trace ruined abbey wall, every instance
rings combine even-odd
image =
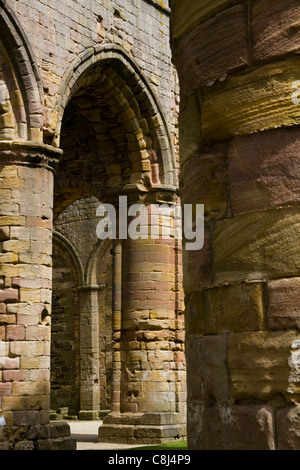
[[[1,114],[0,118],[1,184],[1,247],[0,332],[1,336],[0,409],[6,424],[0,428],[0,449],[73,449],[75,445],[64,422],[58,421],[66,412],[82,419],[98,419],[105,416],[98,439],[111,442],[150,443],[182,439],[186,436],[184,326],[181,258],[181,242],[176,239],[127,239],[100,240],[96,233],[97,207],[102,203],[112,204],[117,210],[120,196],[126,197],[129,205],[140,202],[149,210],[153,204],[178,204],[178,143],[177,139],[178,85],[169,42],[170,7],[162,0],[108,1],[4,1],[0,2],[0,68]],[[161,227],[167,222],[161,217]]]
[[[29,46],[33,52],[37,69],[41,79],[40,84],[43,94],[43,121],[44,142],[51,143],[60,136],[54,136],[58,118],[57,105],[61,88],[66,73],[71,73],[70,68],[75,70],[80,60],[80,55],[87,53],[93,48],[109,44],[119,46],[127,52],[141,69],[157,95],[171,129],[176,127],[177,105],[176,101],[177,85],[176,74],[170,60],[171,55],[169,43],[169,10],[167,2],[160,0],[115,1],[105,0],[100,2],[95,0],[64,1],[64,2],[37,0],[29,2],[16,0],[12,2],[7,2],[27,36]]]
[[[68,0],[0,0],[0,418],[0,450],[75,449],[63,412],[88,420],[103,418],[98,440],[134,444],[170,442],[187,437],[189,449],[299,449],[299,299],[299,125],[300,119],[299,6],[297,0]],[[124,207],[117,206],[124,196],[129,205],[141,204],[147,209],[140,230],[148,229],[152,205],[205,204],[204,247],[191,251],[175,237],[125,237],[133,216],[123,224]],[[116,207],[118,236],[108,240],[99,238],[97,208],[102,202]],[[161,216],[158,226],[165,229],[167,220]]]

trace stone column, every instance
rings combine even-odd
[[[84,286],[78,288],[80,299],[80,404],[79,419],[84,420],[95,420],[99,419],[100,403],[100,388],[99,365],[99,321],[98,296],[99,286]]]
[[[0,235],[1,239],[0,268],[1,287],[0,292],[0,408],[6,424],[0,428],[0,448],[4,450],[30,449],[61,449],[74,448],[74,442],[70,438],[69,426],[50,425],[50,359],[52,256],[52,211],[53,189],[53,170],[59,157],[60,152],[42,144],[13,142],[1,142],[0,147],[1,164],[0,169]]]
[[[104,419],[104,423],[99,429],[99,441],[134,443],[155,443],[169,441],[185,437],[185,416],[184,412],[185,390],[185,362],[183,346],[183,332],[182,311],[177,311],[180,294],[177,290],[176,260],[178,252],[176,239],[151,239],[149,231],[149,237],[133,239],[129,237],[122,240],[122,250],[114,251],[114,257],[122,255],[121,276],[122,283],[121,316],[119,321],[119,310],[115,312],[114,332],[115,336],[115,373],[113,411]],[[115,263],[115,268],[120,270],[120,257],[119,262]]]
[[[122,311],[122,240],[114,240],[113,251],[113,296],[112,317],[113,353],[113,368],[112,373],[111,396],[111,412],[120,413],[121,393],[121,363],[120,344],[122,324],[122,317],[121,319]]]
[[[184,258],[184,286],[186,298],[186,343],[188,390],[188,441],[190,449],[300,449],[300,398],[299,349],[300,293],[299,270],[300,263],[299,212],[300,151],[299,48],[299,5],[297,1],[257,0],[249,2],[172,0],[172,36],[173,58],[179,74],[181,92],[180,129],[181,193],[183,203],[204,204],[206,220],[204,248],[196,252],[186,252]]]

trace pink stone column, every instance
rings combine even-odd
[[[99,440],[132,443],[148,443],[163,442],[185,437],[185,362],[183,340],[183,312],[181,306],[182,294],[178,286],[181,267],[181,251],[175,238],[163,239],[144,238],[133,239],[129,237],[122,241],[121,287],[122,291],[121,304],[121,317],[113,326],[120,329],[115,331],[115,361],[118,357],[118,363],[114,370],[119,380],[114,384],[115,399],[112,412],[105,418],[104,423],[99,429]],[[116,398],[120,399],[118,404]]]
[[[0,408],[7,425],[1,429],[0,445],[4,449],[9,449],[18,441],[18,448],[49,448],[51,439],[49,400],[50,394],[50,358],[52,258],[52,210],[53,188],[53,170],[61,152],[40,144],[2,142],[0,150],[0,236],[1,240],[0,267]]]

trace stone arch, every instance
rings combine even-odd
[[[1,125],[2,131],[0,134],[2,140],[10,140],[35,141],[42,142],[43,115],[42,108],[42,86],[41,77],[30,46],[25,34],[8,5],[7,2],[2,0],[0,3],[0,28],[1,32],[0,43],[0,67]]]
[[[55,244],[61,246],[69,255],[72,260],[73,263],[77,273],[78,283],[79,286],[83,285],[84,281],[84,270],[79,256],[75,248],[69,240],[57,231],[53,231],[53,244]]]
[[[53,213],[54,220],[56,220],[57,216],[66,208],[77,200],[83,198],[88,198],[92,196],[96,198],[100,201],[102,197],[101,186],[100,188],[92,183],[87,181],[81,181],[77,179],[66,176],[58,176],[55,180],[55,202],[54,206]]]
[[[111,395],[112,353],[112,266],[111,241],[101,243],[90,236],[91,226],[76,225],[77,220],[72,211],[80,210],[82,216],[89,200],[92,207],[97,199],[86,197],[70,205],[71,213],[63,211],[55,223],[53,259],[53,301],[54,315],[58,308],[57,314],[61,313],[61,324],[71,324],[70,318],[76,316],[80,333],[75,346],[78,357],[78,366],[76,379],[77,389],[77,409],[74,409],[74,397],[68,401],[66,385],[68,374],[65,380],[61,377],[62,386],[56,379],[55,389],[50,389],[55,397],[52,401],[52,409],[64,408],[83,419],[98,419],[110,411]],[[78,273],[76,287],[70,284],[70,261]],[[60,331],[60,342],[67,345],[70,340],[67,333]],[[56,257],[57,245],[61,247],[60,259]],[[86,243],[86,249],[80,249],[79,243]],[[83,231],[83,239],[79,236],[80,226]],[[56,365],[58,361],[55,357],[50,360]],[[78,210],[77,202],[83,205]],[[63,284],[67,285],[68,291],[65,291]],[[66,277],[60,279],[61,273]],[[67,225],[74,222],[74,226]]]
[[[77,414],[80,406],[80,300],[78,291],[78,287],[81,286],[83,278],[83,271],[80,259],[74,247],[69,240],[58,232],[53,232],[53,243],[52,310],[51,333],[51,409],[55,411],[64,408],[68,408],[68,413],[73,414]]]
[[[112,242],[109,238],[105,240],[99,240],[93,250],[90,256],[85,272],[85,277],[87,285],[94,285],[99,284],[99,271],[102,272],[106,269],[108,261],[108,254],[112,249]],[[104,265],[101,260],[105,259]]]
[[[159,103],[142,73],[123,49],[117,46],[107,45],[90,49],[80,56],[63,78],[52,121],[57,120],[55,136],[47,143],[64,151],[55,176],[54,207],[67,207],[73,200],[95,196],[100,203],[107,202],[117,208],[120,196],[127,196],[129,204],[140,202],[148,206],[155,202],[167,202],[174,203],[177,198],[177,170],[168,128]],[[112,281],[113,285],[111,325],[112,351],[110,410],[100,439],[110,438],[115,432],[117,421],[126,426],[124,437],[125,442],[134,431],[138,441],[140,429],[127,428],[127,413],[139,413],[139,424],[153,424],[155,438],[162,439],[162,434],[170,432],[176,438],[184,434],[184,415],[178,411],[185,395],[175,393],[183,374],[174,373],[181,363],[184,368],[184,358],[182,328],[182,311],[176,277],[178,273],[174,273],[176,253],[173,240],[153,239],[138,240],[124,239],[120,236],[120,240],[114,240]],[[95,419],[99,417],[99,406],[101,399],[101,384],[100,369],[102,353],[99,343],[99,297],[101,293],[101,284],[95,275],[99,260],[95,260],[95,255],[100,255],[105,246],[98,243],[90,259],[84,284],[80,289],[80,332],[84,347],[81,354],[80,419]],[[172,430],[157,423],[175,423]],[[169,377],[165,391],[160,383],[165,381],[165,375]],[[165,373],[159,373],[163,361]]]
[[[101,135],[107,135],[107,129],[116,141],[121,151],[127,152],[135,175],[127,184],[138,181],[148,187],[159,187],[163,185],[173,190],[177,188],[177,176],[176,163],[171,138],[165,118],[159,102],[143,74],[135,63],[121,47],[109,44],[108,45],[91,48],[81,54],[71,68],[64,75],[57,102],[53,112],[57,123],[54,137],[51,144],[60,147],[62,121],[67,107],[75,97],[82,113],[92,122],[99,141],[101,142]],[[98,100],[99,106],[105,104],[104,114],[108,123],[108,129],[101,122],[94,112],[84,107],[84,89],[99,90],[93,96]],[[121,127],[114,129],[109,120],[115,120],[116,114]],[[109,160],[111,156],[111,145],[106,155]]]

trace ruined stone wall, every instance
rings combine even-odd
[[[171,61],[169,38],[169,8],[164,0],[111,1],[107,0],[32,0],[0,0],[0,71],[1,241],[0,333],[1,337],[0,408],[6,420],[6,428],[0,430],[0,449],[26,448],[31,449],[74,448],[65,426],[50,426],[50,365],[52,360],[53,383],[57,386],[57,376],[63,376],[65,397],[71,396],[72,410],[79,401],[81,419],[99,419],[99,407],[108,408],[110,387],[107,377],[113,374],[112,409],[102,438],[128,442],[157,442],[185,437],[185,376],[180,243],[157,241],[140,245],[136,241],[114,244],[113,252],[108,244],[101,245],[96,238],[90,198],[116,203],[120,194],[127,194],[130,203],[177,202],[178,174],[177,129],[177,76]],[[149,287],[141,275],[159,272],[159,279]],[[80,374],[75,380],[75,396],[71,388],[71,374]],[[52,396],[57,405],[64,405],[62,395]],[[54,319],[51,344],[51,312],[52,302]],[[131,280],[132,272],[143,282],[136,283]],[[56,360],[61,347],[64,351],[61,359]],[[114,306],[110,318],[109,302]],[[109,336],[113,339],[112,345],[106,341]],[[110,282],[114,289],[106,288]],[[70,370],[65,366],[70,360]]]
[[[179,75],[181,93],[179,131],[182,201],[205,204],[205,242],[202,251],[186,253],[184,261],[184,286],[186,297],[186,337],[188,380],[188,425],[189,447],[195,449],[299,449],[299,373],[298,364],[300,297],[299,270],[300,263],[299,228],[299,137],[300,107],[294,93],[299,79],[299,26],[300,10],[298,1],[261,0],[245,1],[221,0],[172,0],[172,55]]]

